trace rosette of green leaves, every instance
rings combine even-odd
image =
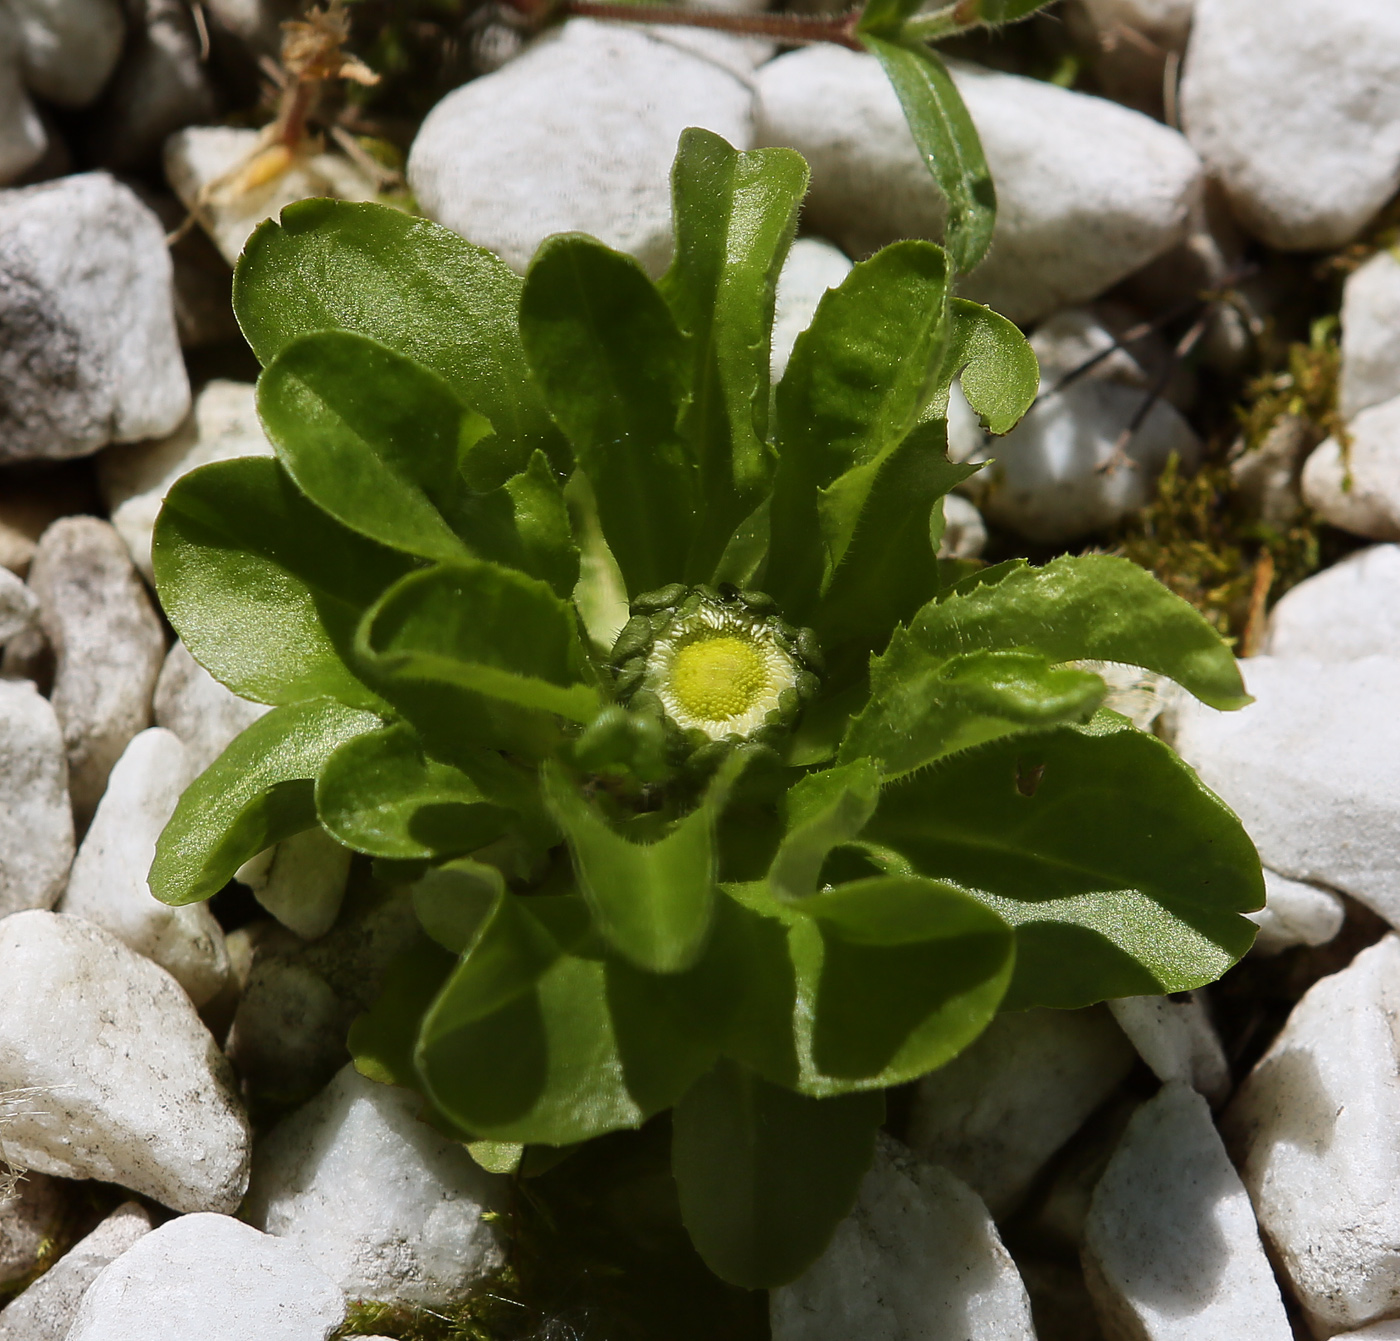
[[[983,568],[937,560],[944,494],[974,469],[946,460],[942,414],[953,377],[993,431],[1007,430],[1035,395],[1038,370],[1019,331],[986,309],[950,296],[947,255],[929,242],[899,242],[859,265],[822,302],[776,389],[767,375],[775,285],[806,185],[805,164],[790,150],[737,153],[712,133],[687,131],[674,168],[676,259],[657,284],[630,258],[576,234],[547,239],[524,278],[447,231],[381,207],[307,200],[255,232],[235,276],[238,317],[263,366],[257,401],[277,456],[209,464],[176,483],[156,527],[153,562],[164,607],[192,654],[234,692],[273,706],[188,789],[160,842],[150,885],[170,905],[208,898],[260,849],[315,825],[411,887],[423,931],[351,1038],[362,1071],[421,1091],[439,1123],[500,1168],[526,1143],[564,1147],[673,1109],[674,1167],[688,1228],[705,1259],[728,1280],[755,1287],[792,1279],[821,1249],[854,1197],[883,1113],[883,1090],[939,1067],[974,1039],[1000,1007],[1081,1006],[1112,995],[1187,990],[1215,978],[1249,947],[1262,890],[1257,857],[1235,818],[1161,742],[1101,707],[1106,687],[1079,660],[1130,662],[1166,676],[1220,709],[1247,701],[1230,652],[1194,612],[1138,568],[1110,556]],[[828,667],[819,695],[781,749],[737,748],[707,777],[672,772],[652,720],[612,702],[605,662],[627,598],[671,584],[726,583],[767,592],[787,619],[816,631]]]

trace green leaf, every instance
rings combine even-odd
[[[837,757],[845,762],[867,756],[878,761],[891,778],[903,775],[946,756],[1005,735],[1071,722],[1085,723],[1100,706],[1107,690],[1099,675],[1056,664],[1037,650],[979,651],[949,657],[928,651],[903,630],[898,630],[887,652],[872,664],[870,701],[849,726]]]
[[[245,458],[207,465],[180,478],[167,496],[155,528],[152,560],[163,609],[195,658],[236,693],[256,701],[283,705],[325,695],[362,708],[383,704],[348,666],[354,631],[363,611],[410,566],[407,559],[348,530],[305,499],[278,463],[268,458]]]
[[[316,780],[315,797],[319,821],[338,840],[356,851],[399,860],[432,859],[458,855],[486,845],[520,821],[502,802],[515,799],[526,790],[527,777],[496,755],[483,752],[475,762],[475,776],[425,756],[420,738],[407,723],[399,722],[349,740],[328,757]]]
[[[507,481],[503,489],[511,501],[513,515],[510,540],[494,557],[546,582],[561,599],[569,599],[580,578],[580,552],[574,540],[563,485],[544,453],[536,451],[524,470]]]
[[[874,812],[882,781],[879,767],[870,759],[859,759],[845,765],[805,775],[788,792],[784,800],[786,830],[769,873],[769,883],[775,895],[782,900],[804,899],[816,892],[822,867],[832,849],[856,837]]]
[[[837,1225],[853,1208],[861,1180],[872,1159],[876,1132],[884,1117],[884,1095],[875,1092],[815,1100],[771,1084],[733,1062],[724,1062],[685,1093],[674,1113],[672,1161],[684,1221],[697,1250],[714,1272],[731,1283],[753,1289],[776,1287],[795,1279],[824,1249]]]
[[[794,232],[809,173],[803,158],[794,151],[775,147],[739,153],[711,131],[691,127],[682,133],[672,176],[675,251],[673,263],[659,285],[686,340],[691,391],[681,415],[682,429],[697,453],[704,512],[688,572],[693,581],[710,581],[727,539],[755,506],[773,471],[766,430],[770,397],[770,339],[776,281]]]
[[[1017,565],[986,571],[969,589],[924,607],[907,631],[910,644],[946,656],[978,649],[1036,648],[1052,661],[1097,660],[1133,664],[1169,677],[1214,708],[1235,709],[1250,703],[1230,648],[1200,614],[1144,570],[1124,558],[1102,555],[1059,558],[1040,568]]]
[[[370,1010],[359,1015],[351,1025],[347,1043],[357,1070],[371,1080],[415,1090],[421,1087],[412,1058],[422,1018],[456,966],[457,957],[422,933],[390,963],[384,974],[380,993]]]
[[[520,325],[527,356],[553,414],[571,440],[580,465],[592,487],[603,532],[632,595],[676,581],[683,574],[694,533],[698,500],[695,462],[676,432],[687,372],[684,342],[663,299],[634,260],[579,234],[547,238],[532,261],[521,302]]]
[[[413,887],[412,895],[415,912],[423,928],[435,942],[456,954],[461,954],[472,945],[503,899],[507,897],[504,876],[498,868],[465,858],[428,871]]]
[[[545,793],[552,812],[567,836],[580,888],[592,911],[598,930],[623,957],[647,972],[669,974],[691,967],[702,953],[712,920],[716,888],[715,828],[731,789],[747,759],[736,751],[723,763],[699,805],[658,840],[641,844],[614,830],[557,766],[545,766]]]
[[[1039,364],[1027,339],[1013,323],[991,309],[964,299],[952,298],[949,305],[950,345],[943,376],[949,381],[958,374],[965,399],[991,434],[1005,434],[1026,413],[1039,393]]]
[[[522,281],[496,256],[443,227],[387,207],[312,198],[285,207],[279,221],[263,222],[249,239],[234,276],[233,301],[240,324],[258,358],[266,367],[297,337],[318,331],[345,330],[367,336],[431,369],[493,424],[501,451],[495,484],[522,468],[532,451],[541,447],[562,467],[568,453],[529,374],[516,322]]]
[[[866,32],[860,38],[867,49],[879,59],[898,96],[917,148],[949,206],[944,239],[956,274],[967,274],[983,259],[991,242],[996,216],[995,191],[975,126],[955,85],[939,55],[917,40],[894,41]]]
[[[418,1074],[432,1101],[467,1131],[493,1139],[562,1145],[640,1123],[673,1103],[714,1061],[714,1046],[703,1034],[704,1021],[689,1017],[675,978],[642,973],[589,947],[587,907],[577,896],[505,896],[424,1019],[416,1054]]]
[[[342,744],[381,725],[379,717],[330,700],[317,700],[274,709],[244,730],[186,790],[158,841],[149,879],[150,889],[161,902],[178,906],[209,898],[223,887],[242,863],[283,839],[315,825],[314,780],[325,760]]]
[[[359,662],[375,685],[416,727],[434,753],[447,748],[459,764],[483,747],[516,750],[526,754],[547,753],[558,740],[553,715],[586,724],[600,707],[596,690],[581,682],[584,659],[571,609],[540,582],[511,569],[477,560],[419,570],[402,579],[366,614],[355,643]]]
[[[1257,854],[1236,818],[1163,743],[1105,712],[1087,728],[1067,728],[999,741],[954,758],[886,789],[864,837],[901,851],[922,873],[962,885],[1017,928],[1017,971],[1006,1001],[1008,1009],[1040,1005],[1074,1008],[1115,996],[1166,993],[1198,987],[1221,976],[1251,945],[1255,927],[1239,914],[1262,906],[1263,890]]]
[[[898,242],[854,267],[841,286],[826,293],[809,328],[799,337],[775,398],[779,460],[770,512],[771,542],[765,585],[789,618],[804,623],[849,548],[881,461],[909,436],[934,387],[945,352],[947,267],[943,251],[928,242]],[[871,467],[843,484],[841,478],[864,467]]]

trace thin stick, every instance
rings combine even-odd
[[[618,3],[611,0],[561,0],[557,5],[543,6],[520,0],[512,0],[513,6],[537,24],[555,16],[580,17],[638,23],[697,27],[720,30],[738,35],[768,37],[789,44],[829,42],[857,50],[863,49],[855,36],[859,10],[832,17],[792,14],[747,14],[716,10],[686,9],[671,5]]]
[[[1262,643],[1267,609],[1267,600],[1275,575],[1275,563],[1271,551],[1264,549],[1257,560],[1252,586],[1247,619],[1241,642],[1241,653],[1245,658],[1256,655]]]

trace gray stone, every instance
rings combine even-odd
[[[1400,873],[1393,856],[1400,842],[1400,731],[1392,706],[1400,699],[1400,658],[1372,656],[1345,663],[1259,656],[1241,663],[1245,681],[1256,702],[1238,713],[1219,713],[1183,695],[1173,703],[1169,735],[1179,753],[1239,816],[1267,867],[1291,878],[1325,885],[1352,895],[1395,926],[1400,920]]]
[[[1227,1099],[1231,1086],[1230,1070],[1202,993],[1197,991],[1179,997],[1139,996],[1120,998],[1107,1003],[1117,1023],[1159,1080],[1184,1083],[1197,1091],[1215,1108]]]
[[[318,826],[285,840],[241,866],[235,877],[249,887],[264,909],[304,940],[313,941],[326,934],[335,922],[343,903],[352,854]]]
[[[1347,661],[1370,655],[1400,656],[1400,546],[1385,544],[1364,548],[1298,584],[1284,595],[1271,612],[1262,651],[1276,657],[1304,657],[1322,661]]]
[[[1400,395],[1360,411],[1347,426],[1350,442],[1345,451],[1336,437],[1328,437],[1308,458],[1302,473],[1303,499],[1325,520],[1345,530],[1372,540],[1400,541]]]
[[[68,792],[68,771],[61,730],[51,705],[29,681],[0,679],[0,918],[25,909],[50,908],[62,893],[74,852],[74,828]]]
[[[1201,163],[1180,135],[1147,117],[1113,103],[1036,80],[954,63],[953,76],[977,126],[998,191],[999,211],[991,253],[962,286],[966,294],[1023,324],[1093,298],[1185,237],[1190,209],[1201,188]],[[814,45],[773,60],[757,73],[759,102],[757,141],[797,148],[812,165],[812,187],[804,208],[807,225],[857,258],[900,237],[940,237],[945,213],[941,197],[913,143],[896,95],[875,58],[829,45]]]
[[[1238,441],[1229,458],[1231,483],[1248,517],[1279,530],[1285,530],[1298,520],[1302,512],[1301,473],[1307,457],[1319,444],[1322,436],[1313,422],[1300,415],[1283,414],[1252,449],[1246,449],[1243,438]]]
[[[714,63],[630,27],[576,19],[536,43],[503,68],[454,90],[428,114],[411,149],[408,180],[426,214],[499,255],[522,272],[544,236],[563,231],[582,230],[635,257],[654,275],[666,267],[671,251],[669,172],[681,130],[698,125],[717,132],[737,148],[748,148],[752,135],[752,95],[745,80]]]
[[[345,1301],[339,1290],[295,1249],[226,1215],[206,1214],[182,1215],[144,1236],[103,1271],[86,1293],[67,1341],[188,1341],[199,1336],[223,1341],[326,1341],[345,1319]]]
[[[1337,1334],[1335,1341],[1387,1341],[1400,1341],[1400,1319],[1382,1322],[1353,1331]]]
[[[1185,1084],[1173,1080],[1135,1114],[1093,1197],[1083,1253],[1087,1280],[1108,1336],[1154,1341],[1292,1341],[1293,1333],[1265,1254],[1248,1197],[1216,1131],[1204,1099]]]
[[[1363,952],[1343,971],[1320,980],[1303,996],[1272,1046],[1241,1086],[1225,1117],[1224,1131],[1275,1261],[1285,1274],[1315,1336],[1325,1337],[1400,1313],[1400,1203],[1394,1193],[1400,1182],[1400,1052],[1395,1025],[1400,1015],[1400,942],[1391,934]]]
[[[0,1200],[0,1285],[12,1286],[35,1272],[54,1240],[60,1237],[73,1210],[74,1185],[42,1174],[29,1174],[20,1178],[13,1191]]]
[[[35,625],[38,621],[39,607],[37,599],[21,579],[9,571],[0,569],[0,645],[5,643]]]
[[[1101,32],[1110,33],[1128,28],[1172,49],[1180,50],[1184,46],[1190,27],[1195,0],[1083,0],[1086,9]]]
[[[775,383],[781,379],[798,336],[810,325],[820,301],[827,291],[841,284],[852,268],[852,262],[837,248],[817,238],[802,238],[795,241],[782,268],[777,282],[770,362],[771,380]]]
[[[69,765],[69,783],[75,814],[84,821],[96,807],[111,769],[132,737],[149,724],[153,691],[165,655],[164,634],[156,612],[118,534],[109,523],[90,517],[61,518],[43,534],[32,563],[29,582],[41,602],[41,627],[57,657],[52,702],[62,727]]]
[[[957,494],[949,494],[943,498],[944,528],[938,551],[938,558],[968,560],[980,558],[988,539],[986,527],[979,510],[969,500]]]
[[[48,147],[48,136],[38,113],[25,88],[20,67],[20,38],[18,26],[8,9],[0,6],[0,186],[7,185],[39,162]]]
[[[1353,239],[1392,195],[1400,181],[1400,11],[1387,0],[1338,5],[1326,0],[1198,0],[1180,90],[1182,120],[1189,140],[1223,184],[1242,223],[1270,246],[1304,250],[1336,248]]]
[[[346,1065],[320,1095],[283,1122],[255,1149],[252,1179],[242,1215],[251,1224],[297,1247],[349,1296],[440,1307],[460,1298],[472,1284],[504,1264],[503,1241],[494,1223],[482,1216],[504,1205],[505,1179],[483,1172],[462,1145],[443,1136],[418,1118],[422,1100],[411,1092],[370,1081]]]
[[[1343,291],[1342,313],[1341,370],[1338,391],[1338,410],[1348,420],[1362,410],[1400,395],[1400,262],[1390,250],[1380,250],[1347,278]]]
[[[948,1168],[971,1187],[999,1220],[1016,1208],[1039,1171],[1126,1076],[1134,1061],[1133,1049],[1105,1009],[1079,1011],[1033,1010],[999,1014],[982,1035],[953,1061],[919,1081],[909,1119],[909,1143],[916,1154]]]
[[[863,1180],[855,1209],[838,1227],[827,1250],[799,1279],[770,1293],[770,1316],[773,1341],[1025,1341],[1035,1341],[1028,1295],[984,1205],[970,1188],[944,1169],[916,1159],[889,1137],[879,1136],[874,1166]]]
[[[168,433],[177,426],[189,406],[189,385],[178,343],[172,308],[171,264],[160,222],[130,189],[98,171],[0,193],[0,425],[0,462],[84,456],[113,441],[135,441]]]
[[[1304,882],[1292,880],[1264,868],[1267,902],[1265,908],[1245,915],[1260,928],[1251,952],[1265,958],[1297,945],[1318,946],[1328,943],[1340,933],[1346,917],[1346,908],[1341,899],[1331,891]]]
[[[176,641],[168,654],[156,684],[153,703],[156,724],[171,731],[182,740],[189,754],[192,777],[202,773],[240,733],[269,710],[268,706],[242,699],[217,681],[194,660],[182,642]]]
[[[229,975],[229,962],[222,929],[205,902],[174,908],[157,901],[146,882],[158,840],[192,774],[186,749],[174,733],[153,727],[135,736],[114,767],[107,787],[75,859],[69,881],[56,911],[82,918],[109,931],[134,950],[166,969],[183,987],[197,1008],[217,996]]]
[[[19,1166],[62,1177],[93,1178],[116,1183],[181,1211],[236,1209],[246,1187],[249,1163],[249,1130],[230,1068],[184,992],[167,973],[100,928],[78,919],[44,911],[27,911],[0,920],[0,976],[7,985],[7,1008],[0,1016],[0,1091],[22,1092],[6,1105],[1,1142],[5,1156]]]
[[[98,482],[114,526],[125,541],[138,568],[151,581],[151,534],[166,494],[179,478],[202,465],[243,457],[272,455],[272,448],[257,417],[253,384],[215,379],[201,389],[188,416],[173,433],[159,440],[110,447],[97,458]]]
[[[65,1341],[77,1313],[84,1293],[103,1269],[152,1229],[149,1213],[138,1203],[131,1200],[118,1207],[39,1278],[0,1311],[0,1341]]]
[[[118,0],[6,0],[20,30],[23,74],[27,87],[47,101],[66,107],[81,107],[95,99],[116,65],[122,47],[125,25]]]

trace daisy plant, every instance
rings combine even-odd
[[[900,241],[862,262],[822,301],[775,388],[769,375],[775,281],[793,235],[808,171],[791,150],[736,151],[711,132],[687,131],[674,166],[675,259],[656,283],[632,259],[580,234],[548,238],[522,281],[495,257],[436,225],[379,206],[305,200],[254,233],[235,275],[235,308],[262,367],[257,404],[276,456],[218,462],[185,475],[170,492],[155,532],[154,567],[164,608],[194,657],[235,693],[271,705],[186,792],[160,842],[150,886],[169,905],[206,899],[270,844],[317,825],[411,895],[422,929],[350,1036],[362,1072],[421,1094],[425,1115],[497,1170],[513,1168],[525,1147],[563,1148],[671,1112],[674,1175],[690,1237],[715,1273],[746,1287],[774,1286],[802,1272],[850,1208],[884,1116],[884,1092],[941,1066],[976,1038],[997,1011],[1191,989],[1216,978],[1249,947],[1263,891],[1256,853],[1235,817],[1162,742],[1105,707],[1106,685],[1088,661],[1144,666],[1222,710],[1248,702],[1232,654],[1204,619],[1138,567],[1108,555],[984,566],[938,558],[945,494],[977,468],[946,459],[944,409],[954,379],[992,433],[1006,431],[1036,395],[1037,366],[1019,330],[989,310],[951,295],[949,254],[929,241]]]

